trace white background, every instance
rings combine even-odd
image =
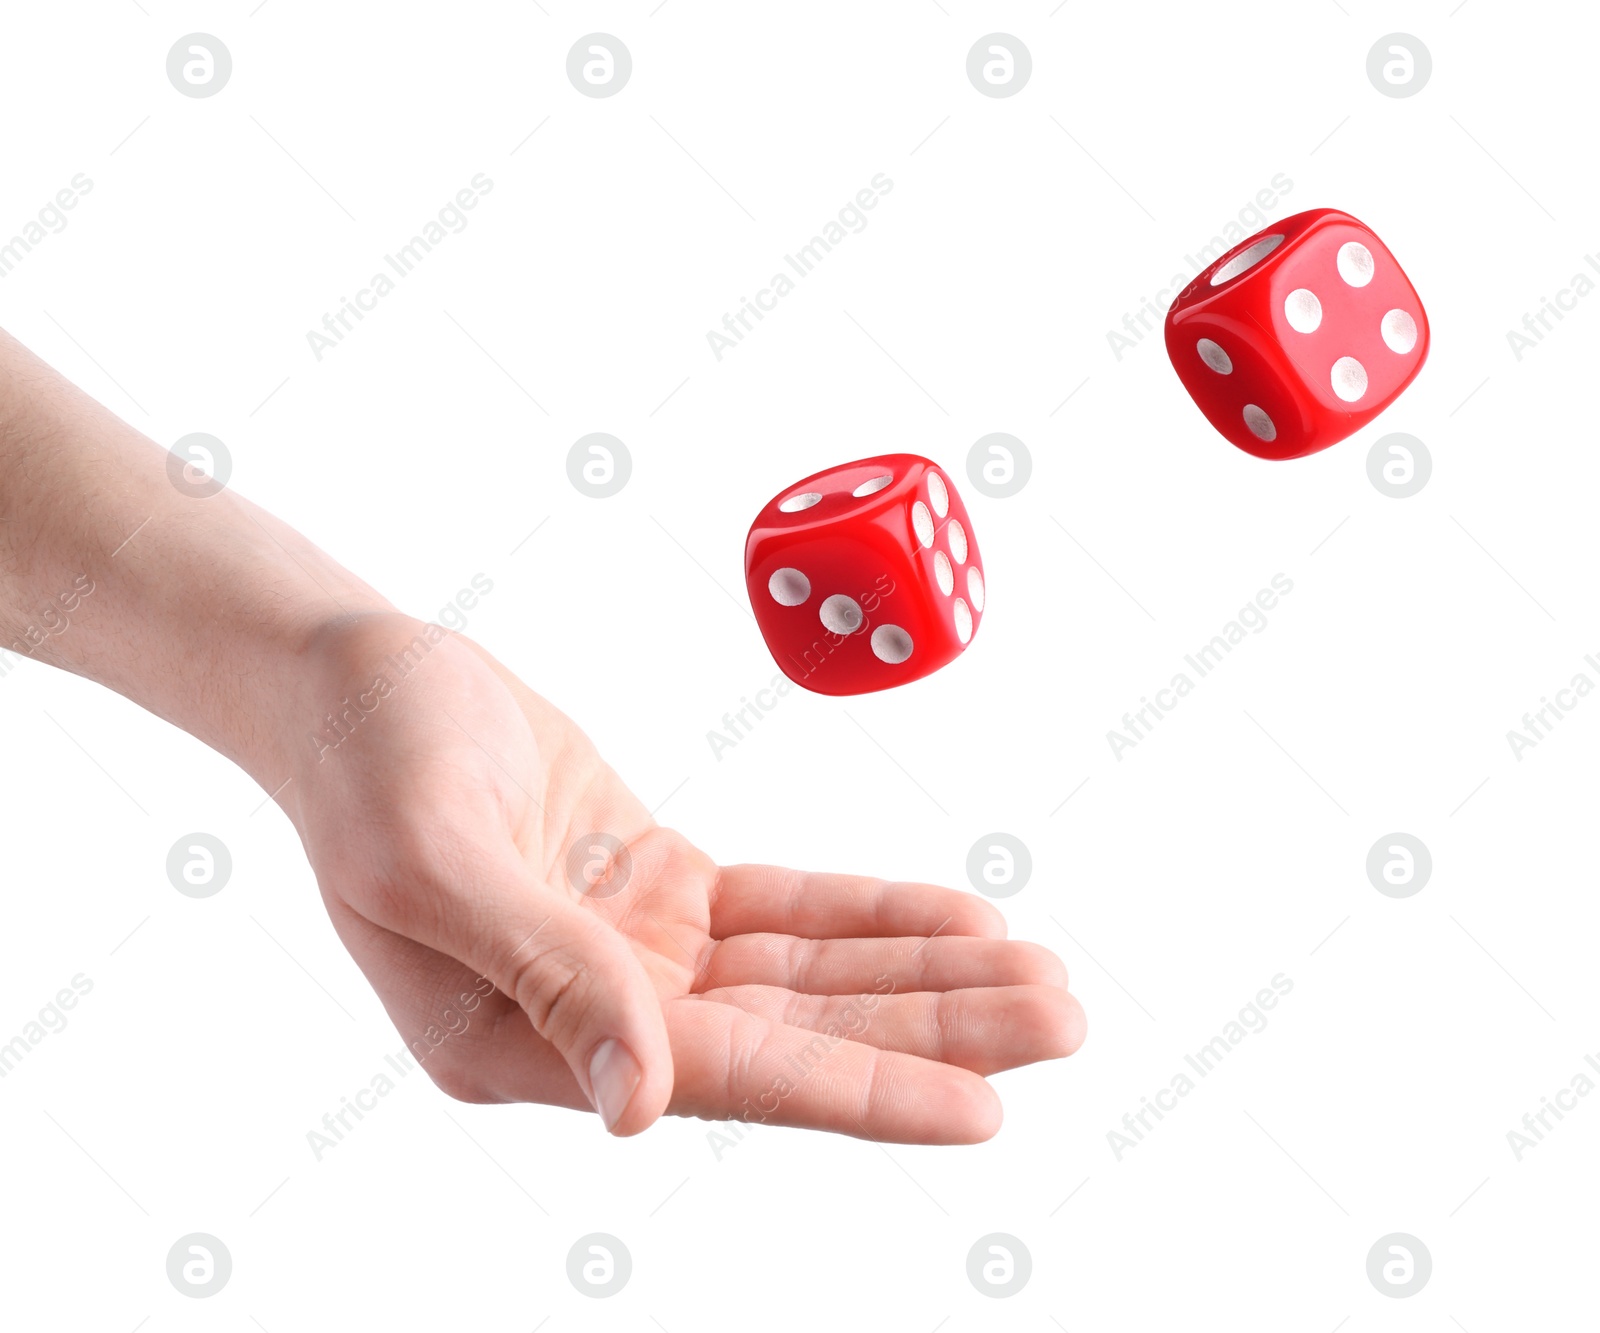
[[[763,1128],[717,1158],[699,1121],[671,1121],[624,1143],[568,1111],[454,1105],[415,1073],[319,1163],[305,1136],[402,1044],[330,929],[288,821],[222,759],[108,692],[28,663],[3,677],[6,927],[0,937],[0,1042],[81,972],[94,990],[1,1084],[3,1323],[67,1329],[786,1329],[1521,1328],[1590,1316],[1600,1097],[1590,1096],[1519,1162],[1506,1136],[1600,1051],[1593,828],[1595,695],[1518,762],[1505,733],[1600,651],[1592,591],[1597,300],[1585,300],[1519,363],[1505,337],[1600,244],[1592,163],[1594,10],[1574,5],[1250,1],[1229,6],[927,3],[320,5],[107,0],[0,7],[1,236],[18,230],[79,171],[94,190],[0,285],[5,327],[159,442],[210,431],[232,452],[233,481],[410,610],[430,617],[478,572],[494,581],[467,630],[579,721],[647,802],[714,854],[965,885],[968,848],[998,829],[1032,849],[1032,880],[1002,905],[1014,933],[1061,951],[1091,1022],[1079,1056],[998,1077],[1008,1121],[984,1147],[915,1149]],[[1406,395],[1361,434],[1305,461],[1268,465],[1228,446],[1187,400],[1156,337],[1115,359],[1105,337],[1280,172],[1294,183],[1271,216],[1335,205],[1370,223],[1405,265],[1432,318],[1431,359]],[[775,671],[743,602],[742,538],[758,506],[798,477],[849,458],[902,449],[938,460],[965,495],[986,560],[990,610],[966,655],[913,687],[847,701],[795,693],[719,760],[706,733]],[[479,171],[494,190],[395,293],[319,363],[305,336]],[[1295,583],[1268,622],[1119,762],[1105,735],[1279,572]],[[893,193],[720,364],[705,334],[881,171]],[[1294,988],[1258,1031],[1119,1162],[1106,1136],[1280,972]],[[235,1271],[219,1296],[189,1301],[165,1277],[167,1248],[193,1230],[224,1239]],[[1020,496],[989,500],[965,481],[971,443],[994,430],[1025,440],[1035,471]],[[232,849],[234,877],[213,899],[182,898],[165,878],[167,849],[198,829]],[[619,1296],[589,1300],[564,1275],[572,1241],[596,1230],[624,1239],[635,1271]],[[614,499],[585,498],[566,479],[567,449],[592,430],[625,440],[635,473]],[[165,79],[167,49],[195,30],[222,38],[235,69],[217,97],[185,99]],[[568,48],[595,30],[628,44],[633,78],[610,100],[580,97],[563,72]],[[999,29],[1028,44],[1034,74],[1016,97],[980,97],[964,73],[973,41]],[[1369,847],[1399,829],[1430,847],[1434,876],[1414,898],[1381,897],[1364,872]],[[1395,30],[1427,43],[1433,78],[1414,98],[1380,97],[1364,72],[1368,48]],[[1395,1230],[1422,1238],[1435,1266],[1419,1296],[1389,1300],[1367,1281],[1367,1250]],[[1368,448],[1391,430],[1423,439],[1435,471],[1414,499],[1389,499],[1367,480]],[[1035,1269],[1020,1295],[993,1301],[967,1281],[967,1249],[990,1231],[1021,1238]]]

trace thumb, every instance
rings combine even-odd
[[[623,1137],[645,1130],[664,1112],[673,1088],[673,1063],[661,1002],[646,971],[623,936],[591,910],[540,885],[520,863],[487,889],[483,913],[451,951],[493,982],[526,1013],[535,1031],[560,1053],[609,1132]]]

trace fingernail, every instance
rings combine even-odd
[[[593,1099],[607,1131],[611,1131],[622,1116],[643,1077],[641,1067],[627,1046],[617,1039],[608,1039],[597,1048],[591,1059],[589,1074]]]

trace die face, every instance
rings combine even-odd
[[[1298,392],[1298,380],[1255,318],[1210,309],[1167,324],[1168,353],[1185,388],[1215,429],[1237,447],[1258,457],[1280,460],[1303,456],[1334,442],[1332,438],[1319,442],[1320,424],[1309,397]]]
[[[1330,446],[1364,426],[1405,390],[1426,360],[1429,338],[1428,319],[1416,291],[1386,246],[1370,229],[1343,212],[1323,209],[1296,215],[1248,240],[1215,262],[1178,295],[1165,323],[1168,352],[1182,383],[1215,428],[1239,448],[1266,459],[1294,459]]]
[[[775,496],[756,517],[746,542],[747,591],[761,632],[780,669],[791,681],[817,693],[847,696],[892,687],[925,676],[958,656],[976,632],[985,600],[981,559],[964,505],[944,472],[919,456],[903,454],[861,460],[812,475]]]

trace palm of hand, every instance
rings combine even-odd
[[[319,649],[320,709],[369,682],[381,662],[391,689],[337,747],[306,759],[284,803],[300,830],[336,929],[423,1065],[444,1090],[467,1101],[532,1101],[588,1109],[586,1071],[595,1033],[622,1039],[645,1070],[614,1131],[636,1133],[662,1113],[806,1126],[902,1142],[970,1142],[989,1137],[999,1125],[999,1101],[981,1075],[1070,1052],[1082,1041],[1082,1016],[1054,954],[1005,938],[1002,918],[981,898],[927,886],[751,866],[720,868],[676,833],[659,827],[573,724],[475,646],[452,638],[412,653],[417,663],[401,677],[396,654],[422,627],[398,617],[378,617],[345,629]]]

